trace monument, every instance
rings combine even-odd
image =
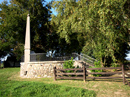
[[[26,30],[25,42],[24,51],[24,63],[22,64],[21,62],[21,66],[20,70],[21,68],[20,73],[21,78],[22,77],[26,75],[27,74],[28,62],[30,62],[30,47],[31,49],[30,42],[30,16],[28,13],[27,17]]]
[[[24,51],[24,62],[19,63],[21,64],[20,67],[20,77],[27,78],[39,78],[48,77],[52,77],[53,75],[53,67],[56,66],[58,68],[62,68],[63,66],[64,61],[35,61],[31,62],[30,53],[31,46],[30,37],[30,16],[28,13],[27,17],[26,30],[25,42]]]
[[[28,13],[27,18],[26,31],[25,41],[24,52],[24,63],[27,64],[27,62],[30,62],[30,47],[31,49],[30,40],[30,15]]]

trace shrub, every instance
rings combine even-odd
[[[119,67],[121,66],[116,63],[112,63],[111,67]],[[113,69],[113,71],[116,71],[116,69]]]
[[[0,68],[4,68],[4,63],[1,63],[0,66]]]
[[[121,66],[116,63],[112,63],[111,67],[119,67]]]
[[[73,65],[74,61],[73,62],[73,58],[72,56],[71,60],[65,61],[64,65],[63,63],[63,68],[66,69],[67,69],[70,68],[68,69],[75,68]],[[68,70],[65,72],[73,72],[73,70]]]
[[[96,61],[98,62],[94,62],[95,67],[94,65],[94,67],[89,67],[92,68],[101,68],[101,65],[100,61]],[[103,70],[89,70],[92,72],[103,72]],[[102,76],[101,74],[94,74],[92,75],[97,77]]]

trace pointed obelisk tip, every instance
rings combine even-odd
[[[27,14],[27,17],[31,16],[29,15],[31,14]]]

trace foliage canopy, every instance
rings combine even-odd
[[[50,35],[49,25],[49,21],[51,13],[50,8],[50,4],[44,5],[45,1],[43,0],[10,0],[10,4],[6,1],[2,2],[0,5],[0,43],[0,51],[3,52],[16,54],[14,55],[17,56],[17,59],[20,59],[23,54],[25,34],[26,28],[26,18],[28,13],[30,14],[30,18],[31,18],[30,22],[31,26],[31,46],[33,51],[38,52],[46,52],[48,49],[48,42],[50,42],[51,41],[47,39]]]
[[[82,52],[86,53],[96,58],[101,61],[102,65],[107,65],[108,62],[109,64],[113,62],[115,63],[119,62],[120,63],[124,62],[127,50],[128,50],[129,33],[130,23],[130,5],[129,7],[130,1],[128,0],[63,0],[61,1],[57,1],[53,2],[53,8],[56,8],[58,15],[56,16],[52,15],[52,19],[51,23],[56,25],[58,26],[57,31],[61,38],[65,38],[66,42],[71,43],[71,37],[73,34],[77,34],[75,38],[85,47],[82,48]]]

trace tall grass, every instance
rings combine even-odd
[[[9,80],[9,76],[10,77],[14,74],[15,74],[19,72],[19,68],[7,68],[3,69],[0,69],[0,97],[95,97],[96,95],[94,91],[90,91],[85,89],[80,88],[70,87],[60,85],[43,83],[41,82],[24,81],[17,81]]]

